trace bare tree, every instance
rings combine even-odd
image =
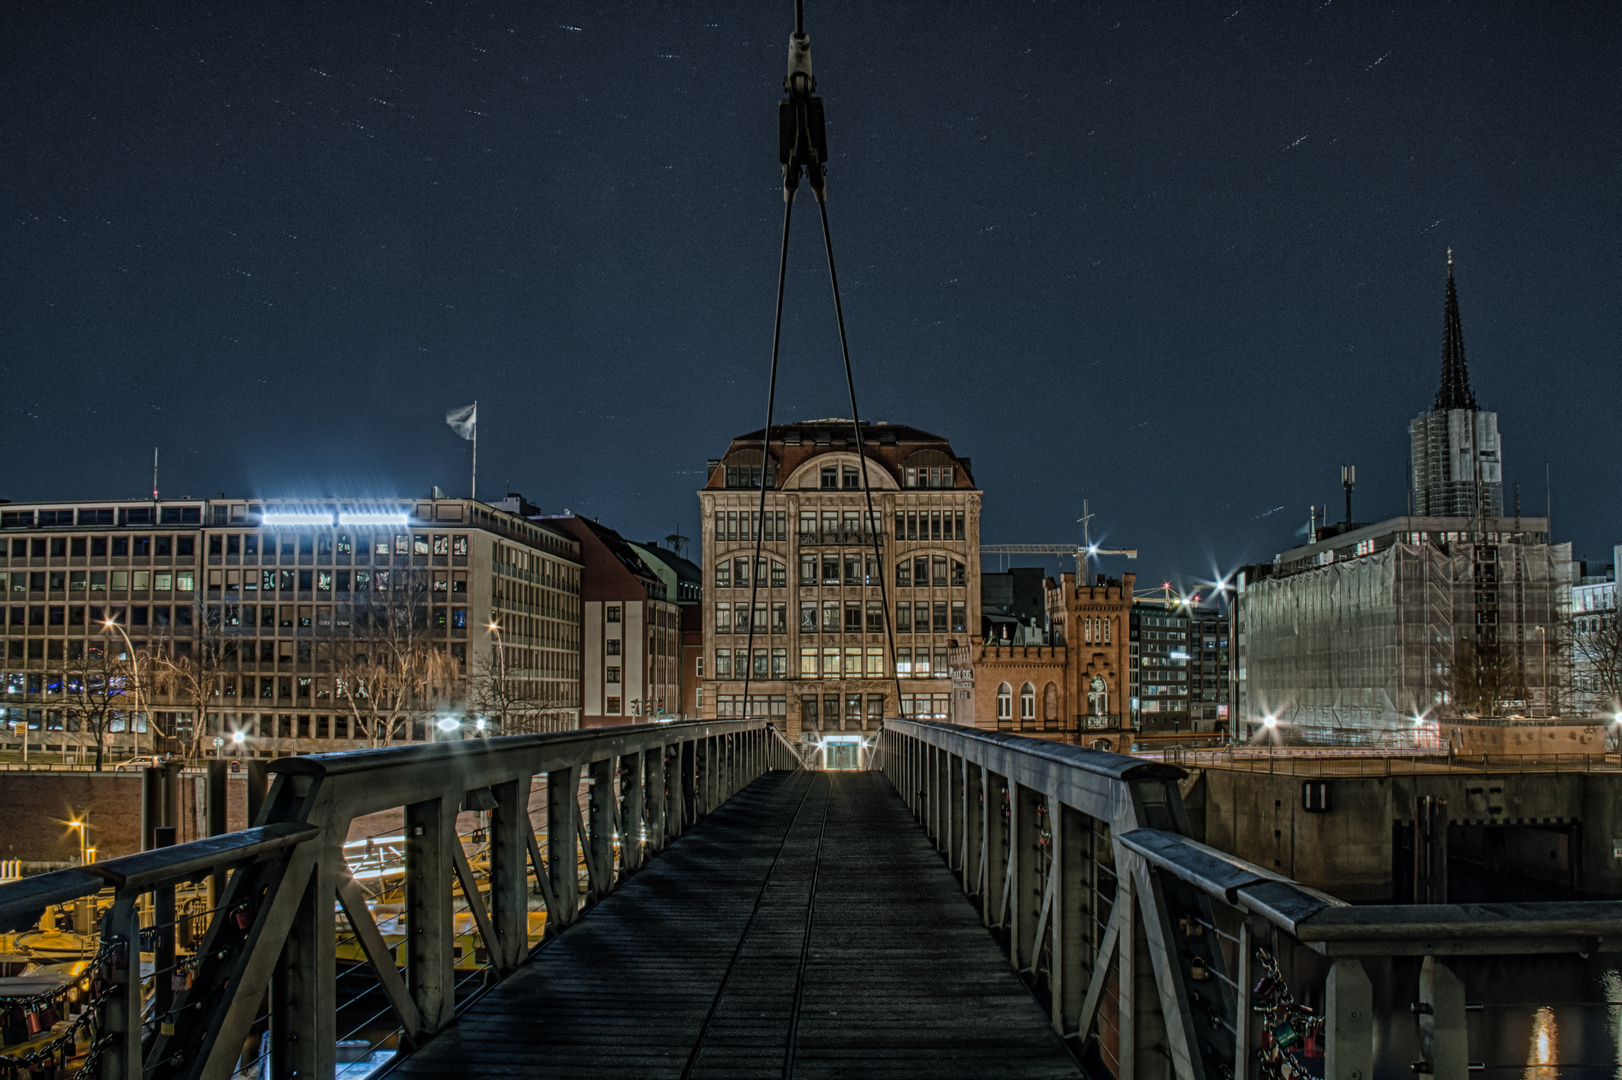
[[[372,746],[388,745],[409,735],[411,722],[425,717],[453,697],[460,667],[433,635],[428,624],[428,581],[422,571],[378,569],[373,574],[384,576],[371,604],[355,607],[356,639],[336,644],[333,665],[335,694],[346,703],[354,719]]]
[[[219,676],[226,665],[228,650],[234,653],[236,642],[226,632],[224,610],[220,604],[206,604],[199,598],[183,616],[177,612],[177,621],[168,634],[159,639],[152,653],[149,668],[154,691],[186,706],[191,714],[190,722],[183,727],[178,724],[167,735],[180,745],[183,759],[188,763],[203,757],[207,713],[219,692]]]
[[[93,737],[95,749],[95,770],[103,770],[106,744],[116,722],[122,718],[127,730],[132,730],[135,722],[135,657],[124,658],[120,652],[106,643],[92,638],[85,642],[82,654],[66,661],[62,673],[61,704],[70,728]]]
[[[1452,677],[1454,707],[1463,714],[1491,717],[1524,705],[1528,697],[1525,677],[1519,655],[1513,650],[1484,646],[1468,638],[1461,638],[1455,647]]]
[[[528,677],[525,670],[510,668],[500,648],[476,656],[468,682],[467,701],[469,708],[478,715],[493,722],[499,734],[524,734],[569,729],[574,705],[541,689],[542,684]]]
[[[1591,713],[1605,710],[1622,711],[1622,617],[1614,612],[1576,614],[1573,619],[1573,633],[1575,668],[1579,680],[1578,695],[1580,704]]]

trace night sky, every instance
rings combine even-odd
[[[1549,462],[1556,536],[1597,559],[1621,538],[1622,455],[1617,454],[1622,161],[1622,23],[1615,5],[890,3],[808,0],[807,23],[828,119],[832,224],[863,415],[937,431],[975,463],[986,542],[1072,542],[1085,497],[1097,514],[1094,536],[1144,553],[1104,567],[1189,583],[1292,545],[1314,503],[1340,507],[1339,465],[1357,464],[1359,521],[1405,512],[1406,422],[1431,404],[1440,366],[1446,249],[1454,248],[1467,357],[1478,401],[1499,413],[1506,465],[1527,514],[1542,514]],[[705,460],[763,420],[781,204],[775,130],[791,4],[60,4],[0,4],[0,394],[5,436],[0,495],[14,499],[139,497],[160,444],[165,496],[467,493],[469,448],[442,421],[447,408],[480,401],[480,494],[517,490],[549,510],[591,514],[635,539],[694,532]],[[848,415],[815,206],[803,198],[791,247],[779,420]]]

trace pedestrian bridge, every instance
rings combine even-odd
[[[105,907],[99,953],[81,979],[50,998],[12,1004],[57,1022],[5,1053],[58,1076],[249,1077],[1098,1077],[1215,1080],[1306,1074],[1350,1080],[1423,1072],[1463,1080],[1472,1068],[1463,977],[1476,957],[1585,956],[1622,946],[1622,903],[1351,906],[1191,840],[1176,766],[1012,736],[913,721],[887,721],[864,771],[809,771],[775,729],[754,720],[649,725],[282,759],[253,829],[0,886],[0,929],[33,925],[48,908],[95,896]]]

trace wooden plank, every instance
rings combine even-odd
[[[393,1075],[405,1078],[447,1076],[750,1078],[783,1075],[789,1031],[796,1031],[791,1074],[801,1080],[853,1075],[1079,1078],[1079,1068],[1011,968],[949,870],[886,779],[878,773],[770,773],[721,805],[586,913],[532,962],[487,992],[453,1024],[399,1064]]]

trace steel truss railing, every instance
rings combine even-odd
[[[1314,1037],[1321,1040],[1325,1080],[1373,1080],[1377,1015],[1365,959],[1423,957],[1414,997],[1424,1070],[1436,1080],[1465,1080],[1469,1073],[1463,982],[1448,968],[1447,957],[1622,951],[1622,902],[1599,902],[1353,906],[1193,840],[1177,782],[1187,774],[1177,766],[1029,738],[921,721],[885,720],[874,765],[888,776],[997,935],[1017,971],[1049,1006],[1053,1028],[1120,1079],[1238,1080],[1281,1075],[1280,1055],[1299,1052],[1298,1032],[1281,1032],[1276,1013],[1257,1011],[1280,1000],[1268,966],[1286,948],[1306,958],[1292,968],[1314,978]]]
[[[477,990],[519,967],[532,952],[529,917],[532,894],[545,906],[547,937],[563,931],[642,863],[764,771],[802,766],[780,733],[762,719],[658,724],[418,745],[281,759],[269,765],[275,779],[252,829],[0,885],[0,930],[29,928],[51,907],[112,890],[112,904],[103,920],[92,1043],[86,1074],[123,1080],[176,1077],[223,1080],[236,1074],[248,1040],[263,1031],[265,1077],[333,1077],[337,1068],[337,954],[342,917],[372,970],[405,1049],[446,1026],[470,997],[456,965],[457,916],[470,917],[488,970]],[[359,816],[403,810],[404,964],[387,943],[343,854],[351,823]],[[173,924],[153,923],[152,911],[173,913],[175,886],[209,879],[217,884],[206,928],[177,986]],[[487,868],[474,869],[455,826],[459,812],[479,811]],[[531,788],[536,777],[546,778],[544,839],[530,823]],[[153,975],[141,977],[140,950],[152,953]]]

